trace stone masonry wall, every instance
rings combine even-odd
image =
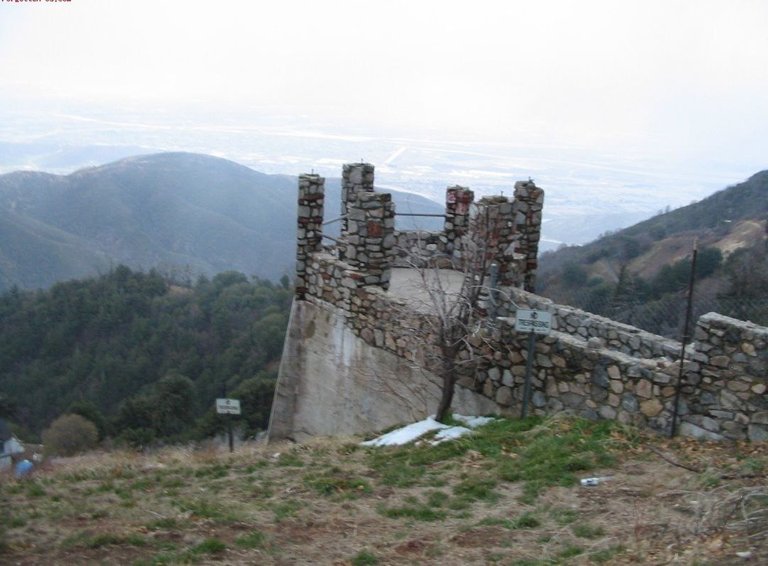
[[[342,251],[341,255],[352,268],[363,274],[362,279],[367,285],[377,285],[385,289],[389,287],[390,273],[395,250],[394,223],[394,205],[391,200],[391,195],[386,193],[360,192],[349,203],[346,220],[347,228],[342,234],[340,247]]]
[[[371,199],[381,203],[391,201],[390,195],[374,192],[374,166],[366,162],[343,165],[341,195],[342,230],[337,252],[340,259],[369,272],[366,276],[372,284],[377,271],[381,271],[380,283],[387,286],[387,266],[410,266],[417,257],[421,262],[433,257],[442,260],[442,265],[458,268],[470,257],[477,259],[472,252],[473,242],[466,240],[470,229],[481,236],[474,238],[488,251],[483,259],[488,256],[499,265],[500,283],[522,286],[525,281],[533,281],[536,276],[527,269],[537,269],[535,260],[540,236],[541,212],[544,192],[531,181],[515,183],[515,201],[502,196],[483,198],[473,209],[474,193],[468,187],[454,186],[446,188],[445,222],[441,232],[413,231],[395,231],[394,208],[387,208],[380,227],[376,225],[379,218],[367,209],[375,206]],[[381,228],[387,232],[383,239],[383,250],[373,251],[372,246],[378,245],[375,235],[370,235],[362,249],[360,237],[369,227],[375,232]],[[311,218],[301,218],[306,211],[306,195],[300,194],[299,223],[313,223]],[[300,263],[306,254],[307,249],[299,249]],[[365,245],[371,249],[366,254]]]
[[[678,359],[682,345],[675,340],[667,339],[632,326],[622,323],[569,306],[555,304],[549,299],[518,289],[508,289],[509,296],[518,307],[545,310],[553,314],[553,329],[580,339],[590,341],[593,347],[604,347],[631,356],[641,358],[659,358]]]
[[[602,340],[582,336],[598,322],[587,317],[574,334],[556,331],[536,341],[532,378],[531,414],[544,415],[566,412],[593,419],[609,419],[652,429],[665,434],[670,430],[679,362],[667,357],[649,358],[637,357],[606,347]],[[749,356],[753,367],[765,364],[768,329],[744,327],[747,323],[732,321],[730,333],[753,332],[760,339],[723,346],[732,353],[728,363],[720,356],[712,356],[708,365],[696,360],[701,349],[710,345],[697,339],[694,359],[684,362],[685,380],[679,405],[680,433],[710,439],[735,438],[765,439],[768,428],[768,404],[765,399],[766,374],[738,373],[748,366],[731,364],[732,358],[743,359],[740,353]],[[433,370],[428,338],[423,331],[425,314],[409,310],[407,305],[376,286],[367,286],[342,271],[342,285],[336,285],[334,277],[321,278],[324,284],[308,299],[325,301],[344,310],[349,328],[366,343],[393,353],[414,364]],[[469,367],[458,385],[493,400],[501,413],[517,414],[521,406],[529,337],[514,332],[512,325],[499,325],[474,341],[473,357],[480,362]],[[324,273],[338,268],[338,264],[328,256],[318,260],[317,267]],[[709,314],[700,319],[699,328],[711,327],[711,319],[719,315]],[[675,342],[659,337],[659,349],[666,349]],[[733,369],[726,373],[721,372],[724,363]],[[750,352],[755,345],[755,356],[748,355],[742,348]]]
[[[523,270],[524,276],[523,286],[525,290],[533,292],[535,288],[535,278],[538,262],[538,249],[542,219],[544,195],[543,190],[537,187],[533,181],[520,181],[515,184],[515,223],[517,232],[522,235],[517,252],[525,256],[526,263]]]
[[[342,226],[342,233],[348,230],[347,214],[350,205],[355,203],[358,193],[370,193],[374,192],[374,166],[367,163],[344,164],[342,172],[341,206]]]
[[[768,399],[765,394],[768,387],[768,328],[759,326],[714,313],[708,313],[699,318],[695,332],[695,348],[694,361],[686,375],[686,384],[683,389],[686,396],[688,413],[684,426],[689,434],[713,438],[768,440]]]
[[[447,264],[453,264],[461,260],[461,238],[468,232],[470,221],[470,212],[474,199],[474,193],[469,188],[458,186],[446,188],[445,220],[443,230],[439,232],[417,231],[396,231],[397,248],[398,251],[394,266],[409,267],[416,259],[423,260],[430,258],[445,258]]]
[[[513,313],[515,307],[543,308],[553,313],[554,332],[536,341],[533,363],[531,413],[545,415],[564,411],[590,418],[618,420],[666,433],[670,431],[682,344],[571,307],[559,305],[518,288],[535,281],[535,255],[538,239],[527,235],[541,215],[539,189],[525,184],[527,203],[512,202],[515,222],[529,222],[525,231],[512,229],[499,234],[495,249],[511,250],[521,270],[504,279],[501,289],[502,300]],[[386,291],[395,248],[404,241],[428,252],[447,253],[470,221],[469,215],[454,213],[442,234],[403,235],[394,231],[394,210],[389,199],[364,189],[347,200],[347,227],[335,254],[320,250],[317,233],[322,222],[322,178],[302,176],[299,189],[299,233],[297,275],[297,298],[339,309],[352,333],[369,345],[392,353],[414,365],[433,371],[427,313],[418,312]],[[698,437],[760,440],[768,437],[768,402],[766,398],[768,355],[768,329],[711,313],[699,319],[694,340],[686,356],[679,408],[681,433]],[[471,350],[463,352],[463,358],[477,360],[467,364],[458,385],[494,401],[500,413],[518,414],[521,405],[529,336],[516,333],[511,319],[490,321],[470,338]],[[447,203],[460,195],[469,209],[471,191],[458,187],[448,189]],[[489,204],[504,208],[509,201],[497,200]],[[453,240],[446,235],[455,229]]]

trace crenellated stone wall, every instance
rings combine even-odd
[[[516,181],[514,194],[515,204],[515,223],[517,232],[522,235],[517,252],[525,256],[525,267],[521,270],[523,274],[523,285],[524,289],[531,292],[535,291],[535,279],[538,262],[538,248],[542,221],[544,194],[543,190],[537,187],[531,179],[527,181]]]
[[[388,289],[414,270],[396,267],[413,264],[415,258],[444,258],[447,265],[461,266],[468,248],[467,233],[480,233],[484,251],[499,265],[498,290],[502,306],[495,314],[512,317],[485,321],[469,339],[469,345],[460,357],[466,362],[457,389],[466,406],[516,416],[521,408],[529,335],[515,333],[513,319],[516,308],[546,309],[553,314],[553,333],[536,341],[533,359],[531,413],[542,415],[567,412],[595,419],[609,419],[649,428],[665,434],[670,431],[679,375],[682,344],[569,306],[557,305],[524,289],[534,286],[543,192],[530,181],[516,183],[514,201],[499,197],[486,198],[473,205],[473,192],[462,186],[447,189],[445,230],[441,232],[396,232],[394,208],[388,195],[372,192],[373,166],[356,163],[344,169],[346,225],[336,246],[325,250],[319,241],[322,222],[323,180],[317,176],[303,175],[299,182],[299,234],[297,250],[297,300],[306,303],[301,322],[292,321],[289,333],[296,335],[287,364],[298,369],[281,373],[276,392],[270,438],[296,437],[324,430],[323,415],[305,397],[315,391],[325,399],[327,415],[380,404],[390,407],[403,405],[423,417],[436,408],[417,393],[440,383],[433,353],[435,338],[428,334],[430,313]],[[765,440],[768,436],[768,329],[711,313],[701,317],[683,363],[679,407],[679,432],[700,438]],[[344,329],[343,338],[324,337],[321,350],[334,361],[332,376],[317,371],[318,358],[304,359],[316,340],[314,325],[320,318],[337,321]],[[354,420],[342,433],[361,433],[397,424],[403,411],[372,412],[365,408],[369,421]],[[349,357],[349,348],[380,365],[373,367]],[[335,397],[321,384],[333,382],[337,388],[354,388]],[[371,380],[377,384],[374,392],[365,385]],[[450,270],[439,271],[448,278]]]
[[[431,259],[442,258],[446,267],[459,265],[462,258],[462,238],[469,231],[471,212],[471,208],[474,202],[474,192],[466,187],[456,186],[446,188],[445,217],[443,230],[439,232],[431,232],[419,230],[413,231],[395,231],[397,253],[393,265],[399,267],[411,267],[415,264]]]
[[[311,256],[322,249],[322,226],[324,215],[324,185],[325,179],[317,175],[309,174],[299,176],[297,247],[296,280],[296,296],[303,299],[306,295],[308,284],[307,280],[308,276],[307,269]]]
[[[521,286],[535,279],[536,257],[540,235],[541,214],[544,192],[531,181],[515,183],[515,200],[502,196],[485,197],[475,204],[473,191],[466,187],[454,186],[446,188],[445,218],[443,231],[396,231],[394,205],[389,194],[374,192],[374,166],[366,162],[343,165],[341,194],[342,222],[341,234],[334,251],[336,257],[361,273],[362,280],[386,288],[389,279],[388,270],[392,267],[412,266],[414,262],[438,259],[442,266],[462,269],[465,261],[497,262],[501,285]],[[316,175],[301,175],[299,189],[297,271],[299,283],[297,292],[303,296],[308,273],[307,257],[321,249],[324,191],[324,179]],[[474,243],[466,236],[473,233]]]
[[[362,281],[368,285],[376,285],[384,289],[388,289],[393,259],[395,254],[394,218],[395,210],[389,193],[358,192],[348,203],[346,222],[346,230],[342,232],[340,247],[340,256],[354,269],[363,274]]]
[[[342,175],[341,202],[342,232],[348,231],[349,225],[347,219],[348,210],[350,205],[354,205],[358,194],[363,193],[370,193],[374,192],[374,166],[367,163],[353,163],[343,165]]]

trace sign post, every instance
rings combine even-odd
[[[236,399],[222,398],[216,398],[216,410],[218,414],[229,415],[241,415],[240,401]],[[231,417],[227,417],[229,450],[231,452],[233,452],[234,447],[232,423]]]
[[[529,332],[528,347],[522,405],[521,418],[527,418],[529,400],[531,395],[531,377],[536,339],[537,334],[548,335],[551,330],[551,313],[542,310],[524,309],[518,309],[515,322],[515,330],[518,332]]]

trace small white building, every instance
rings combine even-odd
[[[4,419],[0,419],[0,470],[10,469],[13,464],[13,455],[24,453],[24,446],[20,440],[13,435],[8,424]]]

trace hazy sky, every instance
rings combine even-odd
[[[427,128],[497,139],[517,137],[520,131],[534,130],[552,144],[576,142],[614,148],[660,148],[729,160],[748,155],[756,161],[768,155],[768,3],[764,0],[603,0],[435,0],[271,0],[72,0],[68,2],[13,3],[0,1],[0,91],[43,95],[110,96],[134,99],[197,100],[209,105],[276,105],[310,115],[346,114],[359,124],[389,123],[401,128]]]

